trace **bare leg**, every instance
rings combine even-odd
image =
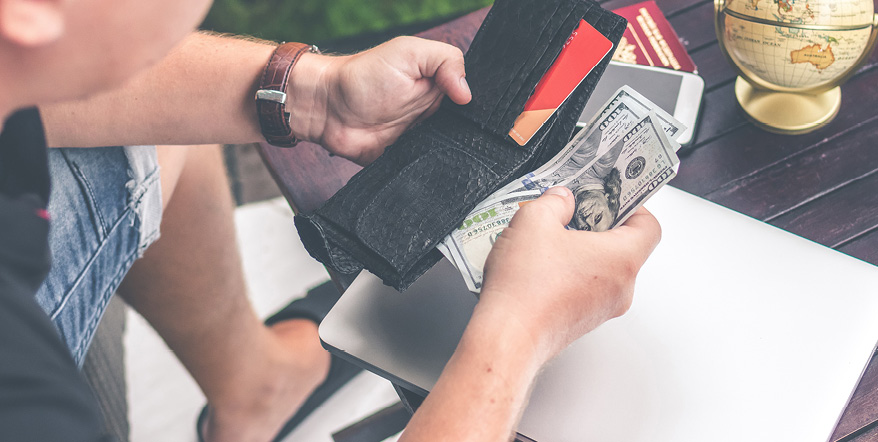
[[[264,327],[248,302],[233,224],[233,208],[219,146],[160,146],[158,150],[165,208],[161,229],[161,237],[132,268],[120,288],[120,295],[149,321],[168,344],[204,391],[212,408],[205,435],[209,441],[269,441],[328,372],[329,356],[319,344],[316,324],[307,320],[284,321],[269,328]]]

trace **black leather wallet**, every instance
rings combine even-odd
[[[365,268],[398,290],[404,290],[442,257],[434,246],[459,225],[474,206],[504,184],[534,169],[551,158],[569,141],[580,113],[611,57],[607,56],[594,68],[566,101],[524,147],[519,145],[507,135],[536,85],[552,64],[582,18],[616,45],[626,26],[626,20],[605,10],[591,0],[496,0],[475,37],[465,57],[468,80],[474,99],[464,107],[446,100],[434,115],[405,133],[374,162],[356,175],[316,212],[296,216],[295,222],[304,245],[312,256],[340,273],[353,273]]]

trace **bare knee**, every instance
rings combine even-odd
[[[190,175],[194,174],[199,175],[206,169],[210,169],[209,174],[225,174],[220,145],[191,145],[185,146],[173,145],[161,145],[156,147],[160,170],[163,208],[167,208],[169,202],[173,196],[184,174]]]

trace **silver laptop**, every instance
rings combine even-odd
[[[627,314],[605,324],[572,345],[541,374],[517,432],[539,442],[624,441],[766,441],[827,442],[878,342],[878,268],[673,188],[665,188],[646,204],[663,225],[663,240],[641,272],[637,282],[633,307]],[[322,323],[319,334],[328,348],[409,389],[425,393],[432,388],[456,345],[477,300],[468,292],[456,270],[444,260],[403,294],[385,286],[372,274],[362,273]]]

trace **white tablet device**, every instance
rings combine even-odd
[[[584,126],[607,100],[623,85],[628,85],[685,124],[688,129],[676,140],[684,146],[692,141],[694,130],[704,88],[704,81],[700,76],[688,72],[669,70],[671,69],[637,65],[612,61],[599,81],[580,118],[578,125]]]

